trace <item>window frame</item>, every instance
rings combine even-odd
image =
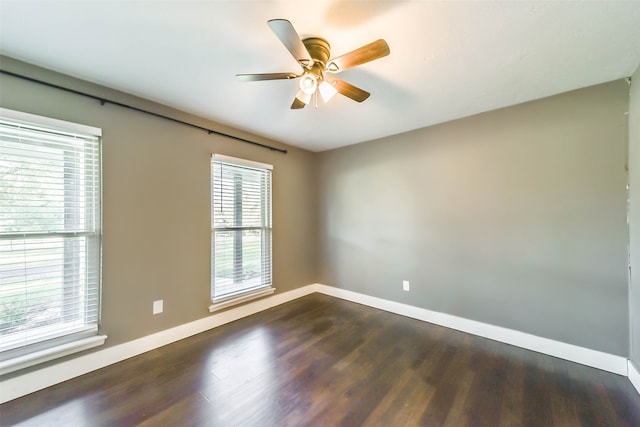
[[[83,287],[85,293],[91,289],[97,293],[95,299],[97,306],[94,320],[87,322],[87,315],[90,311],[87,305],[81,310],[79,319],[84,317],[84,325],[71,328],[65,321],[55,326],[38,327],[38,331],[54,330],[50,335],[43,334],[42,338],[35,340],[24,340],[21,344],[7,347],[0,352],[0,374],[5,374],[104,344],[107,337],[99,334],[101,310],[102,268],[102,129],[80,124],[4,108],[0,108],[0,117],[14,123],[18,126],[41,130],[49,135],[84,135],[87,139],[97,139],[97,169],[95,177],[98,181],[95,186],[84,185],[80,191],[85,192],[89,188],[98,192],[96,199],[98,206],[89,211],[94,214],[93,231],[78,230],[72,231],[50,229],[40,232],[1,232],[3,240],[22,240],[27,241],[34,238],[40,238],[44,241],[54,239],[70,239],[84,238],[97,240],[91,249],[88,242],[84,242],[86,246],[85,256],[91,257],[89,262],[96,267],[97,282],[89,289],[89,279],[82,280],[74,289]],[[86,214],[85,206],[75,211],[78,215]],[[63,263],[65,263],[68,255],[64,254]],[[63,242],[63,253],[67,250]],[[80,243],[70,242],[75,245]],[[86,162],[87,158],[81,160]]]
[[[211,198],[210,202],[211,212],[211,269],[210,290],[211,304],[208,311],[212,312],[255,299],[275,293],[273,285],[273,253],[272,246],[273,232],[272,215],[273,211],[272,204],[272,165],[234,157],[220,154],[211,154]],[[243,231],[257,229],[263,230],[262,237],[261,250],[266,251],[269,265],[269,283],[236,292],[229,295],[215,296],[215,270],[216,266],[215,253],[215,239],[216,231]],[[264,202],[261,206],[261,219],[263,224],[259,227],[254,226],[216,227],[214,202],[215,196],[215,180],[214,167],[216,163],[240,168],[253,169],[268,173],[268,182],[267,195],[262,194],[260,199]],[[261,268],[264,268],[263,258],[261,254]]]

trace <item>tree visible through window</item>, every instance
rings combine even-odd
[[[0,117],[0,354],[5,359],[28,353],[83,337],[97,334],[100,299],[100,143],[99,129],[88,128],[92,133],[52,126],[42,117],[44,124],[5,117]]]
[[[212,269],[212,298],[214,302],[256,291],[271,285],[271,167],[221,156],[215,154],[212,159],[212,251],[213,256]]]

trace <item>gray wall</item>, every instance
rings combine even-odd
[[[622,356],[629,355],[629,318],[627,273],[626,176],[628,85],[621,80],[354,146],[321,153],[319,159],[320,282],[334,286],[513,329]],[[411,281],[411,292],[402,292],[402,279]]]
[[[355,146],[316,154],[290,147],[287,156],[260,149],[137,113],[2,75],[0,106],[103,128],[104,201],[103,330],[108,336],[107,347],[207,316],[209,297],[209,154],[213,152],[274,164],[274,282],[279,292],[319,282],[625,356],[629,353],[629,312],[626,264],[626,158],[628,87],[622,80]],[[1,57],[2,68],[118,100],[269,144],[278,144],[112,90]],[[638,274],[631,288],[632,353],[636,366],[640,366]],[[632,96],[631,150],[639,154],[639,95],[637,83]],[[165,313],[155,317],[150,312],[154,299],[165,299]],[[635,239],[634,266],[638,266],[638,224],[633,222]],[[401,291],[401,280],[411,280],[411,293]],[[631,166],[632,182],[638,182],[637,162]],[[637,213],[640,207],[632,189],[632,199]]]
[[[316,216],[315,195],[308,190],[315,187],[315,154],[288,146],[286,155],[237,142],[109,104],[102,106],[96,101],[3,75],[0,79],[2,107],[103,128],[103,289],[102,332],[108,335],[105,346],[111,346],[207,316],[210,296],[210,156],[212,152],[273,164],[273,280],[278,293],[316,282]],[[130,96],[27,65],[5,57],[2,61],[2,68],[141,107],[266,143],[279,144],[267,141]],[[164,299],[164,314],[152,316],[152,300]]]
[[[630,202],[629,206],[630,230],[630,257],[632,269],[629,294],[630,308],[631,348],[630,357],[636,369],[640,369],[640,68],[637,69],[632,79],[629,116],[629,162]]]

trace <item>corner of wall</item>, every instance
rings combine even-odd
[[[629,189],[628,200],[629,236],[629,322],[630,346],[630,360],[636,367],[640,367],[640,67],[637,68],[631,79],[628,122],[629,126],[628,150]],[[633,384],[638,388],[638,383]]]

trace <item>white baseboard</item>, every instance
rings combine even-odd
[[[638,393],[640,394],[640,372],[633,364],[629,359],[628,364],[628,376],[630,381],[635,388]]]
[[[294,290],[278,294],[191,322],[134,340],[97,351],[2,381],[0,385],[0,404],[39,390],[174,342],[310,294],[317,292],[416,319],[498,341],[629,377],[636,389],[640,391],[640,374],[626,358],[488,324],[362,294],[321,284],[311,284]]]
[[[154,349],[242,318],[315,292],[315,285],[308,285],[291,291],[281,293],[194,321],[127,342],[77,357],[67,361],[36,370],[0,382],[0,404],[53,385],[135,356]]]
[[[321,284],[316,284],[314,289],[318,292],[383,310],[457,330],[556,357],[621,375],[627,376],[627,358],[549,339],[522,332],[417,307],[387,300]]]

